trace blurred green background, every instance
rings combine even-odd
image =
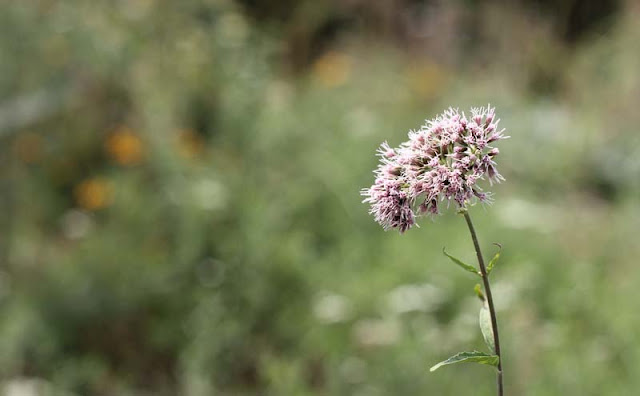
[[[446,108],[494,105],[511,139],[500,143],[499,169],[508,181],[495,187],[495,205],[472,210],[486,255],[493,254],[491,241],[504,244],[502,259],[493,276],[504,354],[506,390],[509,395],[634,395],[640,387],[640,277],[638,236],[640,229],[640,5],[637,1],[309,0],[119,0],[25,0],[0,3],[0,394],[10,396],[77,395],[494,395],[494,374],[488,366],[462,365],[428,373],[429,366],[459,351],[485,348],[477,325],[478,302],[471,292],[476,280],[449,264],[441,248],[472,262],[474,252],[463,220],[451,212],[403,235],[382,231],[362,205],[359,190],[373,183],[374,151],[384,139],[397,146],[409,131]]]

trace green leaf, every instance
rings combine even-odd
[[[489,355],[485,353],[478,351],[473,351],[471,352],[462,352],[455,355],[437,364],[430,368],[431,373],[432,372],[443,366],[452,364],[461,363],[471,362],[489,365],[497,367],[499,362],[499,357],[495,355]]]
[[[480,284],[476,284],[474,288],[474,291],[481,301],[485,301],[485,297],[483,293],[482,288]]]
[[[443,248],[443,253],[453,262],[462,268],[469,272],[471,272],[477,275],[481,275],[480,274],[476,269],[476,268],[463,262],[460,260],[450,255],[446,252],[445,248]]]
[[[491,352],[494,353],[495,351],[495,340],[492,327],[490,313],[487,302],[485,301],[480,311],[479,316],[479,325],[484,339],[486,344]]]
[[[499,259],[501,253],[502,247],[502,245],[498,243],[494,243],[494,245],[498,246],[499,248],[498,252],[496,253],[489,263],[487,269],[487,275],[489,275],[493,269],[495,264],[496,264]]]

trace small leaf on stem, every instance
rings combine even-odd
[[[476,284],[474,288],[474,291],[481,301],[485,301],[485,297],[483,293],[482,288],[480,284]]]
[[[463,262],[460,260],[450,255],[446,252],[445,248],[443,248],[443,253],[453,262],[462,268],[469,272],[473,273],[477,275],[480,275],[476,268]]]
[[[491,260],[488,265],[487,270],[487,275],[489,275],[493,269],[494,265],[496,264],[499,259],[501,253],[502,247],[502,245],[498,243],[494,243],[494,245],[498,246],[499,250],[498,251]]]
[[[491,318],[490,313],[487,302],[485,301],[480,311],[479,316],[479,325],[484,339],[486,344],[491,352],[495,354],[495,340],[491,322]]]
[[[489,365],[497,367],[499,362],[499,357],[495,355],[489,355],[485,353],[478,351],[473,351],[471,352],[462,352],[455,355],[437,364],[430,368],[431,373],[432,372],[443,366],[448,365],[460,363],[471,362]]]

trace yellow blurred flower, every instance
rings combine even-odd
[[[77,185],[74,190],[74,194],[77,204],[81,207],[88,210],[96,210],[104,208],[110,205],[112,201],[112,185],[106,180],[99,177],[88,179]]]
[[[444,88],[449,78],[449,75],[446,70],[439,65],[435,63],[427,61],[421,61],[407,66],[406,73],[409,87],[419,96],[422,98],[428,99],[436,97]]]
[[[332,88],[340,86],[346,83],[349,79],[351,75],[352,65],[352,60],[348,55],[334,51],[330,51],[325,54],[314,63],[312,71],[314,79],[327,88]]]
[[[42,138],[40,135],[30,132],[18,134],[14,142],[13,147],[14,154],[18,157],[18,159],[24,163],[30,164],[38,162],[42,158],[43,150],[43,143]]]
[[[187,159],[192,159],[196,158],[202,154],[205,148],[205,142],[203,138],[196,132],[192,130],[188,129],[181,129],[178,133],[176,144],[177,144],[178,153],[183,157]]]
[[[142,161],[144,154],[143,146],[140,137],[136,134],[127,126],[121,126],[108,136],[105,143],[105,148],[110,157],[115,161],[121,165],[128,166],[137,164]]]

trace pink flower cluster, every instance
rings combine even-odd
[[[415,224],[416,215],[428,214],[435,215],[440,213],[439,205],[446,200],[448,205],[453,201],[459,209],[463,210],[477,202],[491,202],[490,193],[485,192],[476,184],[480,180],[487,179],[492,183],[504,180],[497,170],[494,159],[500,151],[490,145],[509,136],[503,136],[504,129],[498,130],[499,120],[495,118],[495,109],[488,106],[484,108],[472,108],[470,119],[456,109],[451,108],[432,120],[428,120],[419,130],[409,132],[409,140],[403,143],[397,148],[392,148],[385,142],[379,147],[380,164],[374,172],[376,176],[375,183],[369,188],[362,190],[361,194],[366,198],[362,201],[371,205],[370,212],[385,229],[397,228],[402,234]]]

